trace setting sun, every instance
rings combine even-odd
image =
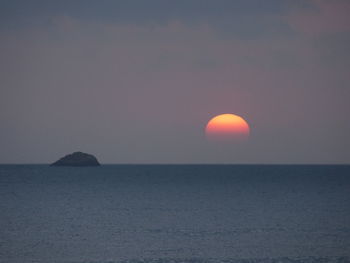
[[[222,114],[212,118],[208,123],[205,130],[206,135],[207,139],[217,141],[235,141],[237,142],[246,140],[249,136],[250,130],[248,123],[241,117],[237,115],[231,114]]]

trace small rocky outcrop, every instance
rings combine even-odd
[[[95,156],[86,153],[80,152],[74,152],[74,153],[67,155],[63,157],[57,161],[51,164],[51,166],[100,166],[100,164]]]

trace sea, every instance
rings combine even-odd
[[[51,167],[47,165],[0,165],[0,263],[7,263],[152,263],[220,263],[245,263],[350,262],[350,166],[344,165],[104,165],[100,167]]]

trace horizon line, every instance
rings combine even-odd
[[[109,165],[162,165],[213,165],[274,165],[278,166],[279,165],[306,165],[323,166],[336,165],[345,166],[350,165],[350,163],[100,163],[100,166]],[[52,164],[50,163],[0,163],[0,165],[46,165],[50,166]],[[93,167],[95,166],[75,166],[77,167]],[[67,167],[71,167],[69,166],[64,166]]]

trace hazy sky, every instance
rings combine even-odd
[[[350,0],[299,1],[291,0],[205,0],[43,1],[10,1],[1,1],[0,18],[0,163],[49,163],[68,153],[79,150],[94,154],[103,163],[350,163]],[[221,113],[233,113],[244,117],[251,126],[250,141],[239,145],[212,145],[205,140],[204,127],[210,118]]]

